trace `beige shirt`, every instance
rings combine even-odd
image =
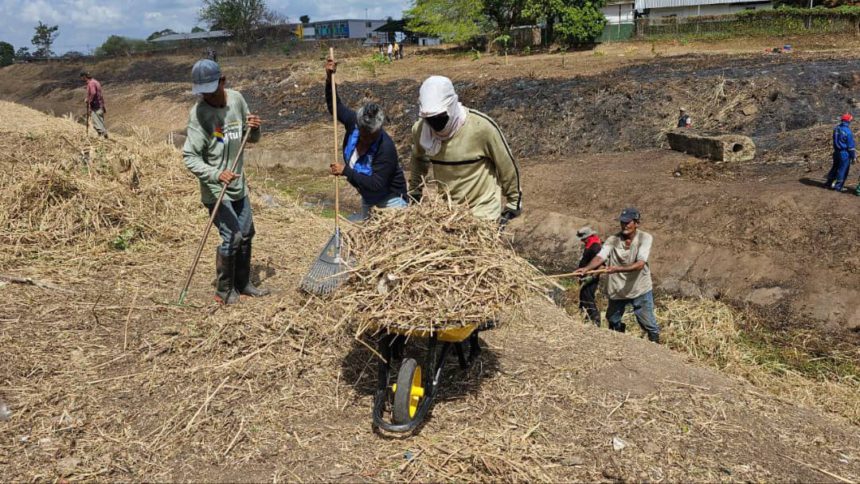
[[[629,248],[625,248],[624,238],[619,234],[611,236],[607,239],[597,257],[607,261],[610,266],[624,266],[633,264],[639,261],[645,262],[644,268],[640,271],[609,274],[607,278],[606,293],[611,300],[633,299],[651,291],[653,287],[648,260],[652,245],[653,237],[648,233],[638,230]]]
[[[424,120],[417,121],[412,129],[413,142],[409,191],[413,197],[421,195],[423,182],[432,165],[434,180],[448,191],[455,202],[468,205],[475,216],[494,221],[501,215],[503,209],[501,198],[506,198],[504,208],[517,212],[521,211],[521,193],[518,166],[498,125],[489,116],[469,108],[466,121],[453,138],[443,142],[440,152],[432,156],[426,154],[420,144],[420,136]]]

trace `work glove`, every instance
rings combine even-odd
[[[502,227],[506,226],[508,222],[519,215],[519,212],[509,209],[505,209],[497,221],[500,226]]]

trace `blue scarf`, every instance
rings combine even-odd
[[[377,152],[381,143],[382,138],[381,134],[370,147],[366,153],[358,158],[352,168],[355,171],[363,175],[370,176],[373,174],[372,165],[373,158]],[[355,128],[350,135],[348,140],[344,148],[344,162],[348,165],[351,157],[357,146],[359,138],[359,129]]]

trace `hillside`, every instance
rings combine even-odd
[[[590,327],[544,301],[534,300],[523,314],[511,314],[505,326],[482,334],[485,350],[478,365],[464,375],[450,365],[433,415],[418,435],[409,439],[385,439],[370,431],[370,411],[375,369],[373,354],[348,336],[328,331],[296,286],[331,230],[331,224],[283,197],[268,198],[267,187],[251,179],[257,228],[255,272],[276,294],[225,309],[210,302],[211,259],[204,257],[186,308],[173,305],[205,218],[191,177],[184,172],[177,151],[140,133],[110,141],[82,140],[82,125],[0,101],[0,135],[6,155],[0,159],[3,191],[17,196],[2,198],[2,273],[49,283],[45,287],[8,283],[0,286],[0,354],[10,356],[0,368],[0,398],[10,406],[12,418],[0,424],[0,474],[11,480],[275,480],[448,480],[467,481],[488,480],[823,481],[860,480],[860,429],[845,418],[774,396],[741,379],[721,374],[664,347]]]

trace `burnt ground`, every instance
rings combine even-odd
[[[455,86],[463,103],[491,115],[502,127],[515,153],[521,157],[641,150],[661,146],[664,131],[672,127],[679,106],[691,110],[696,128],[712,131],[740,133],[753,137],[765,159],[771,161],[804,160],[815,148],[798,144],[796,137],[784,137],[785,133],[831,124],[839,114],[860,104],[860,59],[837,56],[832,58],[767,55],[735,56],[689,55],[625,67],[595,76],[575,76],[570,78],[458,79],[454,74]],[[244,91],[251,105],[258,106],[275,130],[300,128],[304,125],[327,121],[322,85],[299,88],[301,95],[287,95],[292,86],[278,84],[281,77],[273,73],[271,79],[259,75],[257,84]],[[356,106],[366,99],[382,102],[389,117],[387,128],[404,152],[408,150],[409,129],[416,118],[416,102],[419,80],[402,79],[390,82],[348,82],[340,84],[340,93],[350,105]],[[827,140],[826,134],[805,133],[804,139]]]

